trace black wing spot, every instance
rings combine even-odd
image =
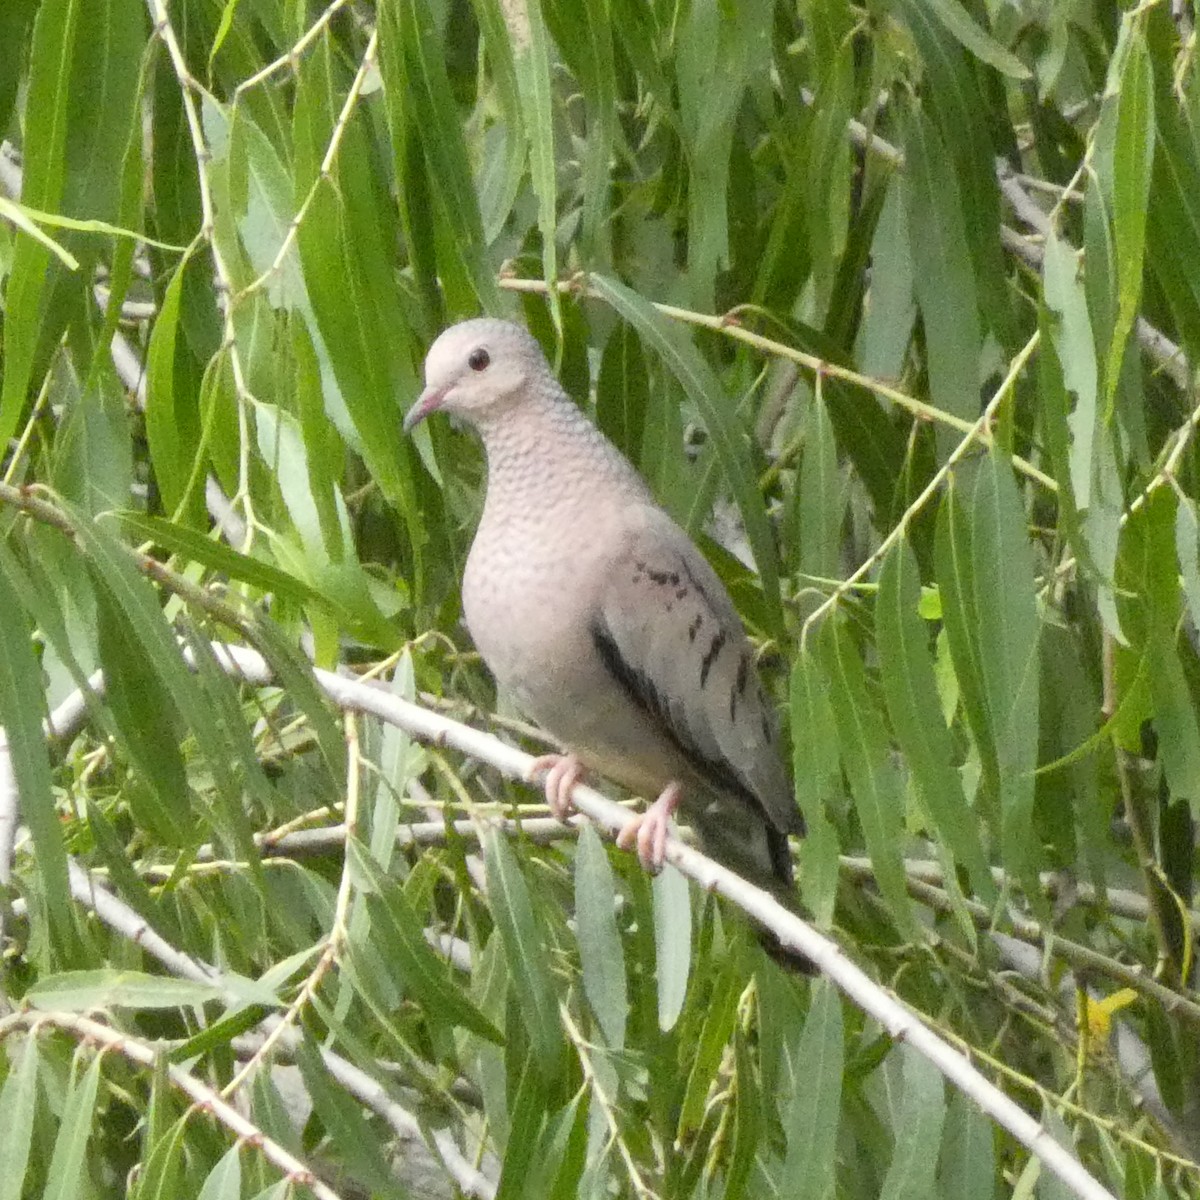
[[[707,677],[726,640],[726,631],[722,629],[715,634],[712,641],[701,662],[700,683],[702,689],[706,684]]]
[[[688,632],[689,642],[694,643],[697,634],[703,622],[703,614],[697,613],[689,626]]]
[[[729,716],[731,724],[736,720],[736,712],[739,695],[739,690],[735,687],[730,689]]]
[[[761,719],[761,727],[764,741],[769,745],[773,744],[774,737],[773,730],[766,714],[764,713]]]
[[[770,830],[774,823],[759,799],[727,761],[710,757],[701,751],[684,724],[673,719],[669,706],[651,679],[642,671],[634,667],[624,658],[611,634],[602,621],[597,620],[589,627],[593,642],[607,670],[626,691],[634,702],[656,723],[662,735],[675,746],[713,786],[741,798],[752,810],[763,814]]]
[[[675,595],[676,599],[684,599],[688,594],[688,588],[685,586],[676,587]]]
[[[736,679],[736,687],[737,693],[744,697],[749,676],[749,655],[743,650],[739,663]]]

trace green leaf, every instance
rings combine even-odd
[[[495,311],[498,301],[493,268],[486,258],[483,227],[459,118],[445,68],[445,50],[435,32],[433,10],[416,0],[385,0],[378,8],[379,50],[394,151],[398,162],[405,161],[404,140],[411,130],[420,141],[428,167],[428,179],[441,218],[449,226],[438,244],[462,257],[461,268],[474,286],[475,302],[486,311]],[[469,315],[465,308],[452,315]]]
[[[57,257],[71,271],[79,269],[79,262],[72,254],[42,230],[36,222],[35,217],[42,218],[45,223],[52,223],[52,216],[31,210],[0,195],[0,217],[9,221],[18,229],[35,240]]]
[[[838,858],[839,844],[836,828],[826,814],[826,804],[840,786],[837,734],[827,681],[819,659],[803,641],[791,673],[789,707],[793,759],[793,770],[797,799],[807,827],[807,835],[800,847],[802,869],[798,873],[798,881],[805,904],[812,912],[817,926],[828,929],[831,925],[837,896],[839,870]]]
[[[55,803],[52,777],[42,725],[45,703],[41,671],[31,646],[30,632],[21,616],[23,609],[10,571],[16,565],[0,543],[0,611],[7,615],[0,622],[0,724],[3,728],[20,801],[20,814],[31,833],[51,931],[59,949],[66,951],[76,944],[76,932],[70,903],[66,853]]]
[[[44,1200],[69,1200],[86,1195],[84,1183],[89,1176],[83,1165],[95,1112],[103,1056],[93,1055],[91,1064],[82,1080],[75,1081],[66,1099],[48,1171],[46,1187],[42,1195]],[[81,1048],[76,1057],[76,1067],[86,1051]]]
[[[383,875],[360,842],[352,838],[346,843],[349,861],[371,892],[368,908],[372,918],[372,931],[386,950],[389,965],[398,973],[410,995],[424,1010],[430,1020],[458,1025],[496,1044],[503,1044],[503,1035],[465,995],[452,977],[446,963],[434,953],[423,936],[422,919],[403,891]]]
[[[902,1044],[898,1051],[903,1057],[903,1098],[893,1126],[896,1136],[892,1160],[880,1192],[881,1200],[922,1200],[936,1193],[935,1176],[945,1114],[944,1080],[939,1071],[925,1056]]]
[[[85,1012],[97,1008],[163,1009],[199,1005],[222,996],[221,987],[192,980],[150,975],[135,971],[109,968],[78,970],[43,976],[25,992],[24,1002],[33,1008],[45,1011]]]
[[[1037,896],[1036,870],[1039,853],[1033,834],[1034,769],[1037,765],[1039,685],[1039,625],[1035,597],[1034,567],[1024,513],[1009,464],[998,451],[993,451],[981,463],[972,488],[970,515],[971,583],[975,592],[975,611],[979,624],[980,669],[991,726],[995,736],[1000,788],[1003,852],[1007,867],[1018,874],[1031,897]],[[959,491],[951,489],[952,504]]]
[[[596,385],[596,420],[599,427],[635,465],[640,465],[642,456],[642,441],[649,403],[649,381],[640,339],[632,325],[622,322],[614,330],[605,344]]]
[[[266,593],[301,604],[309,602],[320,604],[344,621],[349,616],[331,599],[296,577],[260,559],[243,554],[203,533],[158,517],[129,510],[110,514],[132,535],[156,544]]]
[[[549,44],[539,2],[528,0],[504,7],[522,110],[522,121],[527,140],[531,183],[537,202],[537,223],[540,236],[543,277],[549,286],[548,301],[557,329],[562,323],[558,290],[557,226],[557,190],[553,112]]]
[[[694,1050],[690,1050],[691,1065],[677,1123],[675,1136],[680,1145],[688,1144],[702,1126],[707,1102],[737,1018],[738,1000],[744,986],[744,978],[735,958],[726,962],[706,1000],[703,1023]]]
[[[908,897],[901,855],[903,840],[903,797],[901,784],[885,738],[882,717],[870,693],[862,659],[843,622],[836,618],[827,620],[821,632],[822,659],[830,686],[830,698],[835,718],[838,745],[878,884],[898,928],[909,938],[919,937]]]
[[[624,1047],[628,1007],[624,954],[616,923],[616,893],[613,872],[604,846],[594,828],[586,823],[580,832],[575,859],[575,919],[579,943],[584,991],[610,1048],[618,1050]]]
[[[966,1196],[985,1198],[994,1195],[995,1155],[992,1124],[976,1104],[961,1091],[952,1088],[947,1108],[938,1177],[943,1197]]]
[[[307,1091],[312,1100],[315,1117],[319,1119],[328,1137],[344,1158],[348,1168],[361,1183],[375,1193],[390,1200],[404,1200],[405,1193],[396,1180],[382,1145],[375,1137],[365,1136],[361,1105],[345,1091],[336,1086],[316,1047],[306,1037],[300,1044],[296,1058]]]
[[[1106,411],[1111,414],[1126,343],[1134,323],[1141,294],[1147,210],[1155,147],[1155,124],[1152,68],[1141,21],[1132,24],[1116,99],[1116,127],[1113,147],[1111,191],[1118,288],[1118,313],[1105,372],[1107,402]]]
[[[1122,535],[1117,578],[1125,593],[1120,603],[1123,624],[1128,628],[1132,648],[1146,655],[1154,727],[1157,734],[1158,751],[1172,795],[1186,799],[1194,814],[1200,814],[1200,729],[1196,707],[1177,647],[1178,628],[1181,614],[1181,590],[1175,562],[1177,516],[1172,491],[1164,487],[1155,490],[1147,501],[1129,518]]]
[[[66,174],[65,151],[69,113],[69,81],[81,0],[48,0],[40,5],[34,24],[25,109],[26,117],[22,194],[24,203],[47,212],[59,208]],[[44,293],[53,280],[47,273],[51,254],[41,241],[25,236],[17,236],[6,288],[3,339],[4,378],[0,387],[0,445],[6,446],[19,424],[25,406],[45,304]]]
[[[1030,78],[1030,72],[1023,62],[993,38],[973,20],[967,8],[954,0],[921,0],[953,37],[968,51],[976,57],[1014,80],[1023,81]]]
[[[952,738],[940,713],[933,664],[927,649],[928,636],[918,612],[920,585],[916,560],[908,543],[898,540],[886,558],[880,575],[876,620],[881,682],[892,726],[908,762],[927,816],[947,848],[969,873],[976,894],[991,904],[996,892],[978,832],[978,825],[966,802],[955,763]]]
[[[920,107],[914,107],[910,115],[906,143],[907,222],[915,271],[914,282],[925,333],[930,392],[935,406],[963,419],[974,419],[979,410],[981,336],[975,284],[958,185],[940,135]],[[944,458],[960,435],[944,429],[938,433],[939,450]]]
[[[38,1051],[38,1036],[31,1031],[24,1037],[22,1048],[0,1091],[0,1126],[4,1131],[4,1137],[0,1139],[0,1200],[20,1200],[28,1162],[37,1103]]]
[[[196,1200],[240,1200],[242,1184],[241,1155],[242,1145],[238,1143],[231,1147],[206,1177]]]
[[[841,1109],[841,1097],[844,1056],[841,999],[835,987],[824,977],[813,984],[810,1008],[791,1060],[791,1091],[784,1122],[787,1141],[787,1153],[776,1179],[780,1200],[824,1200],[832,1186]]]
[[[503,834],[490,829],[483,841],[489,893],[493,915],[509,967],[511,985],[516,993],[522,1020],[526,1027],[533,1049],[534,1061],[543,1083],[549,1084],[557,1079],[562,1068],[563,1046],[557,1007],[557,993],[550,972],[547,948],[534,916],[528,888],[519,866]]]
[[[1176,513],[1175,528],[1175,542],[1183,591],[1193,624],[1200,626],[1200,525],[1195,502],[1188,497],[1180,497]]]
[[[164,293],[159,313],[152,332],[147,360],[146,433],[156,478],[167,510],[175,514],[186,494],[187,483],[192,471],[192,450],[197,441],[197,423],[194,406],[175,391],[176,349],[185,274],[191,257],[185,257],[178,265]]]
[[[691,960],[691,940],[692,924],[691,901],[687,879],[670,864],[665,864],[652,883],[656,958],[656,972],[659,1028],[665,1032],[673,1028],[682,1010],[686,996]]]

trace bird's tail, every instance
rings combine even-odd
[[[799,916],[803,915],[795,884],[788,835],[761,819],[730,820],[728,812],[707,812],[692,823],[705,854],[769,893],[787,909]],[[808,975],[817,974],[817,968],[807,957],[783,945],[771,929],[750,918],[759,942],[773,959],[789,969]]]

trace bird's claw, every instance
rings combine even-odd
[[[621,828],[615,841],[619,848],[627,850],[635,848],[642,866],[648,873],[657,874],[664,864],[667,838],[670,832],[670,824],[681,797],[681,790],[677,784],[671,782],[645,813],[636,814]]]
[[[571,794],[573,787],[579,780],[583,771],[582,763],[574,755],[546,754],[535,759],[527,773],[531,781],[545,771],[543,786],[547,802],[553,815],[560,821],[566,822],[573,809]]]

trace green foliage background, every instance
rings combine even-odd
[[[481,311],[522,315],[565,381],[710,553],[761,648],[763,668],[790,715],[797,793],[811,836],[797,848],[801,894],[814,920],[1067,1144],[1112,1193],[1133,1198],[1200,1194],[1200,997],[1194,989],[1195,818],[1200,810],[1200,487],[1193,436],[1200,417],[1200,98],[1193,5],[933,0],[469,0],[3,0],[0,20],[0,280],[4,294],[0,422],[0,711],[23,821],[15,843],[0,819],[3,922],[0,1197],[287,1195],[310,1186],[289,1151],[342,1195],[919,1197],[1066,1195],[1019,1145],[830,987],[789,977],[765,958],[734,915],[668,872],[652,883],[596,837],[540,821],[535,794],[447,751],[328,705],[307,666],[341,664],[525,740],[461,633],[456,586],[483,489],[478,446],[442,422],[399,436],[427,345],[446,322]],[[262,686],[231,681],[208,648],[213,639],[254,645],[275,671]],[[64,735],[45,735],[43,718],[100,669],[105,681]],[[288,1031],[263,1055],[260,1021],[274,1013]],[[411,1172],[419,1145],[433,1154],[428,1179]]]

